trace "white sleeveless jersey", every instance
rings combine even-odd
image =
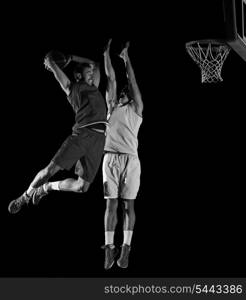
[[[124,106],[115,106],[108,120],[108,125],[106,139],[105,147],[105,151],[124,153],[135,155],[138,155],[138,133],[140,126],[142,122],[142,118],[133,110],[132,106],[128,104]]]

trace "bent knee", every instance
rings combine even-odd
[[[107,201],[106,210],[111,213],[114,212],[116,212],[118,205],[118,199],[116,198],[108,198]]]
[[[130,211],[134,211],[134,200],[131,200],[123,199],[123,203],[122,204],[123,210]]]
[[[90,186],[90,183],[84,180],[83,181],[80,177],[80,179],[78,179],[76,186],[76,192],[80,193],[84,193],[87,192]]]

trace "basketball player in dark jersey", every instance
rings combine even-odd
[[[100,70],[96,63],[89,59],[71,55],[69,60],[77,63],[77,67],[74,70],[74,77],[76,81],[72,82],[55,62],[49,54],[44,60],[44,64],[47,69],[52,72],[67,96],[67,98],[72,107],[75,114],[75,123],[72,129],[72,133],[64,142],[49,164],[37,174],[27,190],[18,198],[10,202],[8,208],[9,212],[13,214],[18,212],[24,204],[28,204],[32,199],[32,203],[36,205],[42,197],[48,194],[51,190],[68,191],[81,193],[86,192],[93,181],[100,165],[103,153],[105,142],[106,117],[107,111],[105,100],[98,89],[100,78]],[[78,175],[77,179],[69,178],[61,181],[51,182],[47,181],[60,170],[70,170],[75,164],[75,173]]]

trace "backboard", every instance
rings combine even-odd
[[[232,49],[246,61],[246,23],[245,19],[246,11],[246,0],[223,0],[224,16],[225,25],[226,29],[227,42]]]

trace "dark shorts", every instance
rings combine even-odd
[[[90,129],[84,128],[80,130],[80,133],[70,135],[64,142],[53,158],[52,161],[63,169],[69,170],[76,164],[75,168],[75,172],[78,176],[91,183],[94,179],[99,168],[102,158],[104,149],[105,141],[105,134],[96,132]]]

